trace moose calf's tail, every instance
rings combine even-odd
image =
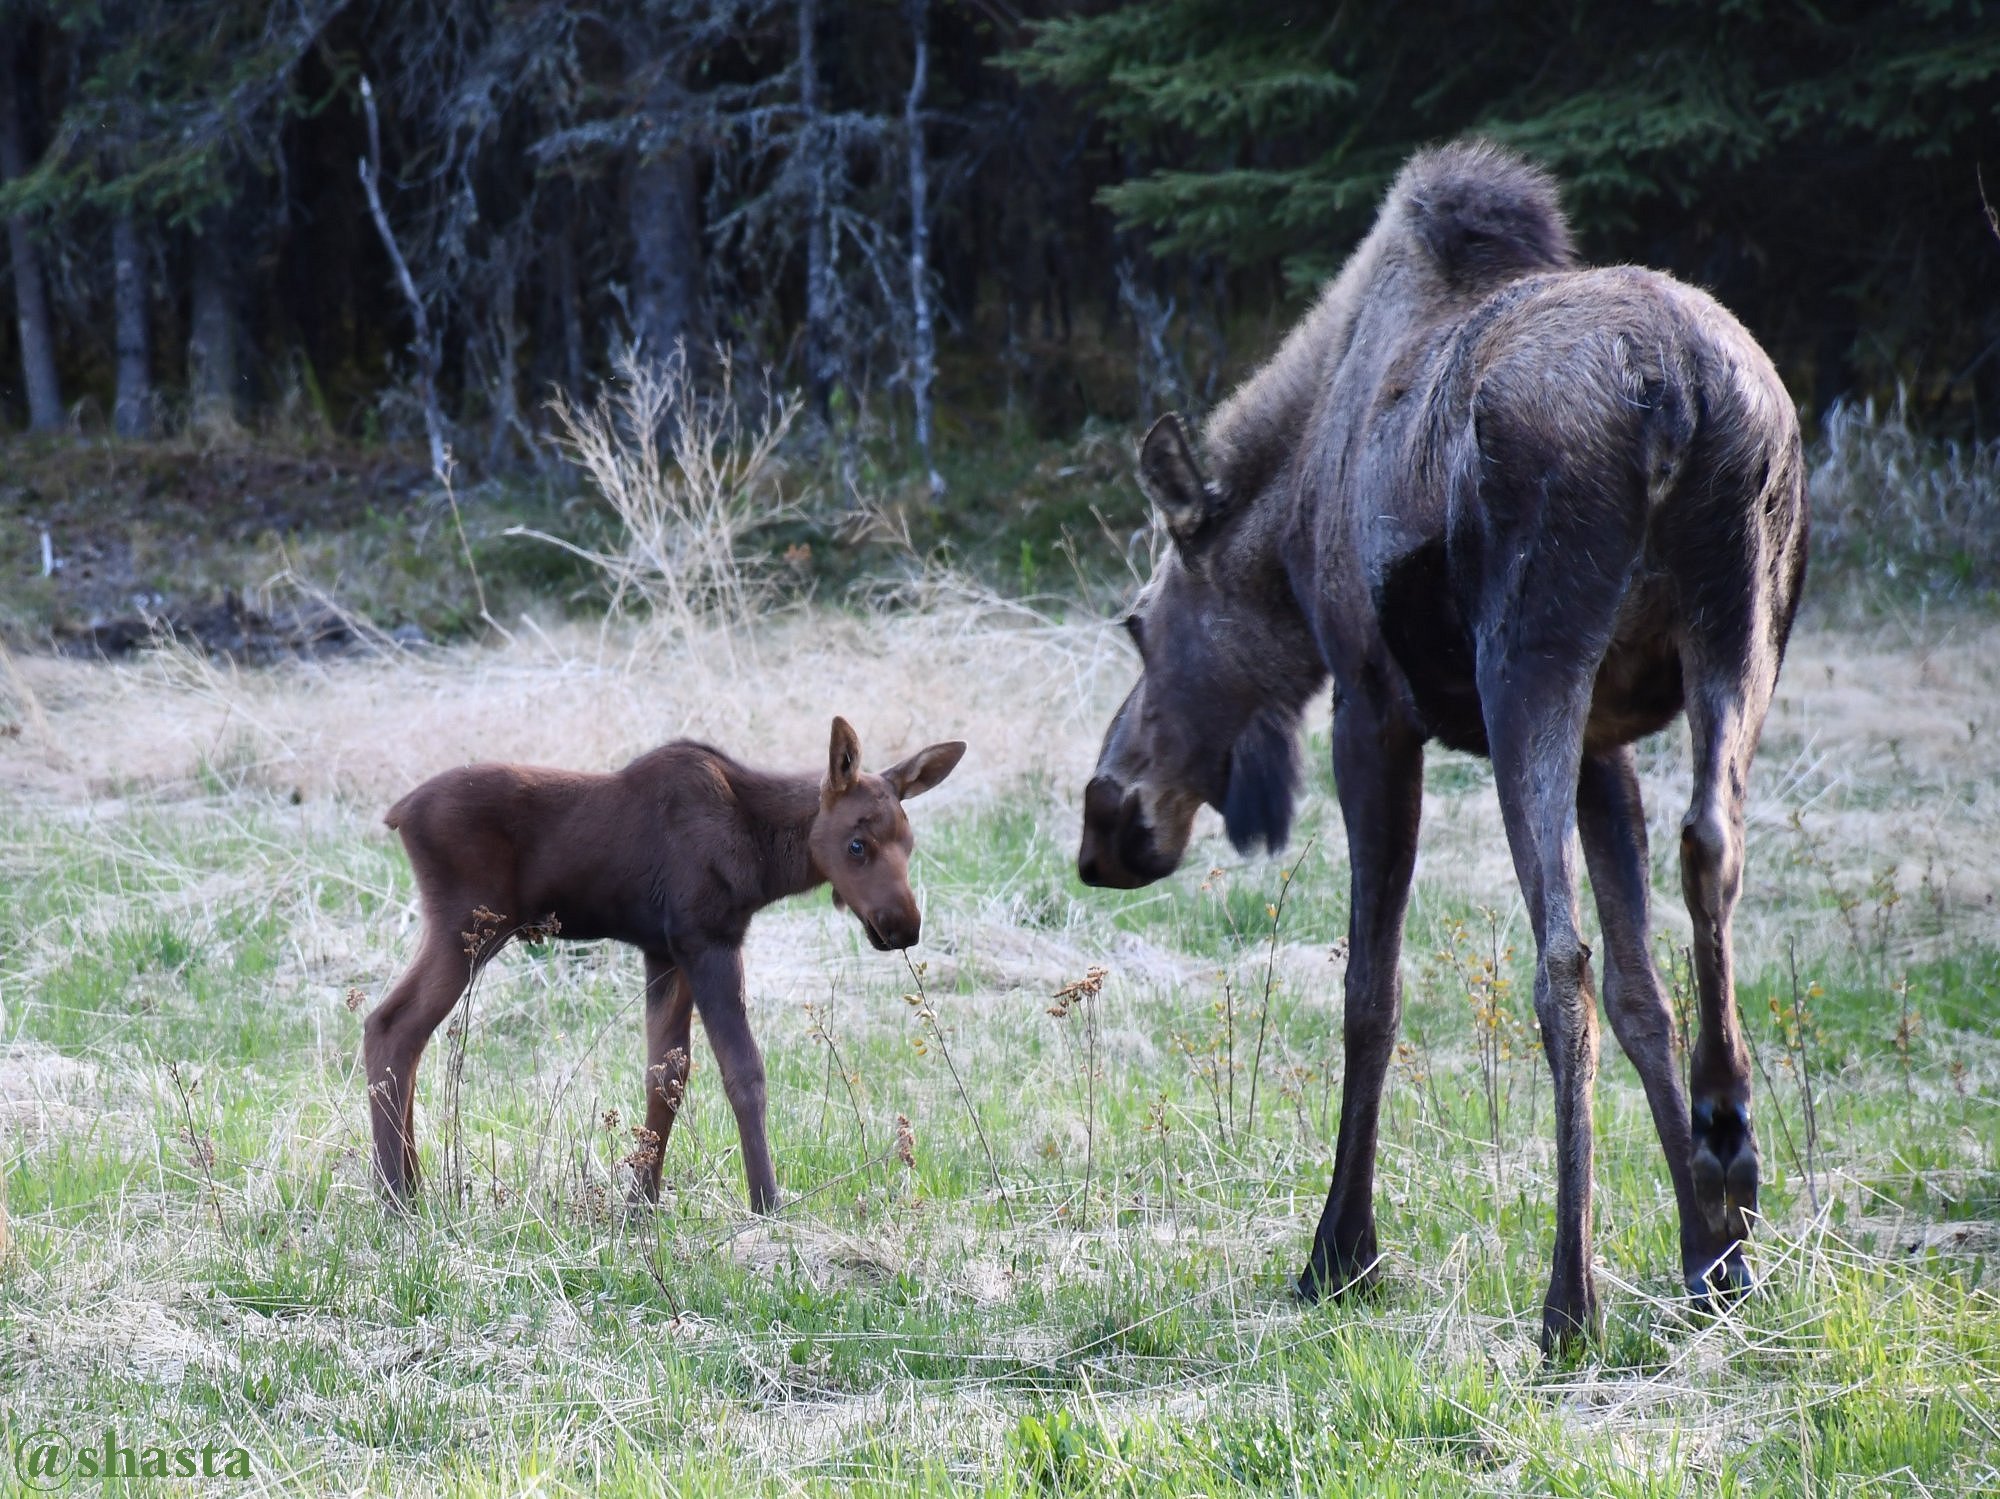
[[[398,800],[385,814],[383,820],[385,825],[393,830],[400,830],[406,822],[417,793],[413,791]]]

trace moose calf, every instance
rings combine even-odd
[[[419,1176],[413,1126],[414,1081],[425,1044],[487,961],[514,935],[621,940],[645,954],[646,1116],[651,1158],[639,1171],[639,1190],[657,1199],[661,1158],[687,1078],[692,1011],[699,1011],[737,1122],[751,1208],[764,1213],[776,1206],[777,1190],[766,1134],[766,1079],[746,1013],[741,947],[752,915],[779,899],[831,883],[836,906],[851,910],[878,951],[905,949],[919,940],[921,916],[906,874],[914,839],[901,803],[943,782],[966,751],[962,740],[931,745],[878,775],[861,771],[858,738],[845,719],[834,718],[826,776],[755,771],[702,743],[675,740],[606,775],[494,763],[442,772],[398,801],[384,819],[402,838],[420,889],[426,928],[417,958],[365,1023],[364,1053],[377,1173],[393,1200],[406,1202]]]

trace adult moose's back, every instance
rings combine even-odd
[[[1700,1298],[1741,1288],[1758,1181],[1749,1069],[1734,1002],[1730,924],[1742,881],[1745,786],[1802,585],[1806,520],[1799,428],[1785,388],[1751,336],[1708,295],[1644,269],[1578,269],[1552,181],[1520,159],[1483,143],[1459,143],[1413,157],[1341,273],[1279,349],[1205,424],[1198,445],[1177,417],[1163,418],[1141,444],[1140,477],[1174,540],[1129,620],[1144,672],[1110,725],[1085,801],[1079,872],[1092,885],[1144,885],[1178,866],[1201,804],[1218,807],[1238,848],[1284,842],[1296,793],[1298,718],[1330,672],[1334,686],[1333,760],[1352,873],[1343,1096],[1332,1184],[1300,1290],[1316,1297],[1370,1282],[1379,1259],[1372,1193],[1380,1099],[1400,1017],[1399,949],[1419,827],[1425,742],[1488,754],[1537,949],[1535,1003],[1556,1092],[1557,1238],[1542,1327],[1545,1347],[1599,1326],[1591,1256],[1592,1112],[1598,1041],[1592,978],[1578,911],[1578,832],[1603,931],[1604,1001],[1614,1032],[1641,1074],[1677,1195],[1684,1281]],[[1677,1077],[1670,1009],[1651,960],[1645,823],[1631,745],[1687,711],[1695,780],[1681,835],[1682,889],[1693,920],[1700,1027],[1691,1062],[1692,1106]]]

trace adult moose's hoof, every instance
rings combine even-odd
[[[1755,1282],[1744,1256],[1742,1243],[1737,1243],[1715,1260],[1686,1266],[1684,1280],[1689,1296],[1699,1309],[1718,1310],[1723,1306],[1738,1299],[1753,1289]]]
[[[1308,1264],[1295,1283],[1295,1295],[1305,1305],[1314,1305],[1324,1300],[1334,1300],[1371,1294],[1380,1287],[1380,1259],[1371,1237],[1364,1250],[1348,1254],[1324,1252],[1316,1245]]]
[[[1748,1103],[1696,1097],[1691,1108],[1692,1140],[1690,1164],[1696,1204],[1713,1243],[1719,1247],[1740,1245],[1748,1237],[1757,1212],[1759,1160]]]

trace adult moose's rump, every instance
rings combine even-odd
[[[1237,845],[1282,840],[1297,779],[1272,736],[1293,743],[1305,702],[1333,676],[1333,761],[1352,874],[1343,1097],[1333,1181],[1300,1289],[1317,1296],[1371,1281],[1378,1256],[1372,1193],[1380,1099],[1400,1017],[1399,952],[1420,816],[1423,745],[1431,739],[1491,756],[1510,849],[1537,943],[1535,1002],[1557,1095],[1557,1240],[1542,1329],[1547,1344],[1594,1329],[1599,1318],[1591,1263],[1592,1103],[1599,1046],[1591,970],[1577,907],[1579,832],[1602,927],[1604,1003],[1615,1033],[1641,1074],[1677,1193],[1685,1283],[1698,1297],[1740,1288],[1758,1181],[1747,1056],[1735,1013],[1730,922],[1742,881],[1744,789],[1802,584],[1806,522],[1799,430],[1788,396],[1766,357],[1742,326],[1706,294],[1645,269],[1578,269],[1552,181],[1521,159],[1483,143],[1459,143],[1413,157],[1343,270],[1271,359],[1192,437],[1178,417],[1158,422],[1141,447],[1140,477],[1174,540],[1129,620],[1144,672],[1111,724],[1086,799],[1079,872],[1091,884],[1144,885],[1178,866],[1201,804],[1219,808]],[[1693,920],[1700,1021],[1688,1098],[1680,1089],[1669,1006],[1651,962],[1645,824],[1630,745],[1687,711],[1695,782],[1681,837],[1682,888]]]

